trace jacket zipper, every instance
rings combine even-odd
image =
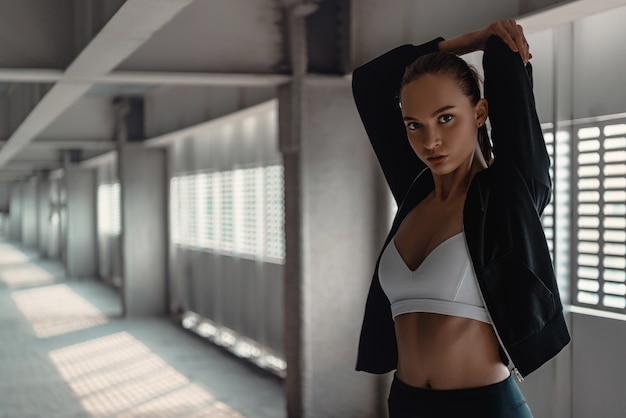
[[[473,271],[474,271],[474,275],[481,299],[489,317],[496,336],[501,347],[505,353],[509,361],[510,365],[509,370],[516,378],[520,383],[524,381],[524,378],[516,367],[505,346],[504,345],[496,327],[494,323],[483,295],[482,289],[478,280],[478,277],[474,268],[473,262],[470,262],[471,266]],[[465,232],[464,234],[464,238],[466,249],[469,254],[469,247],[465,238]]]

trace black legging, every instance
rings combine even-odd
[[[511,376],[505,380],[495,384],[477,388],[446,390],[434,390],[417,388],[406,384],[395,377],[392,384],[388,400],[389,412],[389,418],[448,418],[469,417],[492,418],[532,418],[532,414],[521,392]]]

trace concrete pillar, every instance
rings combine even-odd
[[[574,137],[573,126],[562,122],[573,119],[574,108],[573,93],[575,89],[573,77],[574,73],[574,54],[576,50],[573,43],[573,23],[567,23],[553,29],[554,73],[554,108],[555,160],[557,169],[553,183],[554,188],[555,224],[555,265],[561,298],[564,305],[571,304],[572,299],[573,279],[576,275],[571,274],[572,267],[570,245],[572,237],[575,237],[577,226],[572,224],[576,208],[571,203],[573,183],[570,176],[573,157],[572,146],[575,142],[570,139]],[[554,360],[554,393],[550,398],[552,408],[548,416],[556,418],[572,417],[573,393],[573,344],[569,344]],[[567,312],[565,316],[569,329],[573,331],[573,320],[571,312]]]
[[[62,256],[61,239],[63,232],[61,229],[60,202],[60,180],[56,179],[49,179],[49,197],[50,203],[49,224],[46,242],[44,244],[45,247],[44,256],[51,259],[60,260]]]
[[[4,183],[0,184],[0,212],[4,213],[8,212],[10,205],[10,184],[8,183]]]
[[[22,184],[22,216],[21,220],[22,224],[22,231],[21,236],[23,245],[29,247],[37,247],[37,232],[38,226],[37,209],[37,180],[33,178],[27,181]]]
[[[125,316],[165,315],[167,311],[166,298],[167,259],[166,203],[165,186],[166,178],[165,151],[161,149],[146,149],[140,145],[123,144],[120,149],[119,159],[122,209],[122,242],[123,304]]]
[[[14,183],[11,187],[10,195],[9,220],[10,223],[9,228],[9,239],[14,242],[21,242],[22,238],[22,199],[23,189],[22,183]]]
[[[383,232],[388,223],[387,197],[381,185],[381,175],[353,103],[349,81],[339,78],[326,80],[305,79],[302,88],[301,128],[295,135],[300,135],[300,144],[295,144],[285,135],[294,135],[293,127],[294,121],[288,105],[291,97],[290,86],[285,86],[280,92],[281,147],[285,151],[287,260],[286,265],[286,345],[288,356],[287,400],[289,417],[379,417],[384,415],[385,380],[354,370],[357,346],[366,295],[372,275],[379,246],[384,238]]]
[[[66,269],[68,277],[95,277],[97,269],[96,242],[96,197],[95,174],[92,169],[79,168],[68,165],[65,170],[65,179],[67,190],[67,238],[65,250]]]
[[[38,179],[38,183],[36,199],[37,203],[37,226],[37,247],[42,258],[49,258],[48,250],[51,220],[50,188],[50,181],[48,177],[48,173],[40,173]]]

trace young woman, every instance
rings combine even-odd
[[[521,380],[559,352],[570,340],[547,245],[539,217],[550,199],[549,159],[535,109],[529,48],[521,27],[513,20],[500,20],[485,28],[448,40],[440,38],[419,46],[407,45],[394,49],[353,71],[353,92],[358,111],[399,209],[378,260],[368,297],[360,341],[357,369],[373,373],[384,373],[396,369],[388,401],[390,417],[532,417],[530,411],[511,374]],[[484,49],[485,99],[480,96],[478,75],[457,55]],[[492,149],[485,123],[490,116]]]

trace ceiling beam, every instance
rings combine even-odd
[[[557,3],[553,6],[535,11],[527,15],[517,18],[518,24],[523,25],[525,33],[532,33],[553,28],[562,24],[571,22],[596,14],[624,6],[626,5],[626,0],[576,0],[574,1]]]
[[[55,83],[61,81],[69,83],[107,84],[122,85],[126,84],[137,85],[187,85],[259,87],[274,86],[288,82],[292,78],[288,75],[278,74],[232,73],[207,73],[173,72],[131,71],[124,71],[112,72],[104,75],[78,76],[65,75],[61,70],[16,69],[0,68],[0,82],[41,83]]]
[[[18,162],[12,162],[3,167],[2,173],[15,173],[26,174],[31,173],[38,170],[50,170],[58,168],[63,164],[59,161],[57,162],[49,161],[41,162],[37,163],[16,161]]]
[[[115,143],[109,140],[77,140],[73,141],[69,140],[51,140],[39,139],[26,145],[24,149],[29,150],[71,150],[75,149],[99,151],[107,151],[115,149]],[[0,148],[7,142],[5,141],[0,141]]]
[[[71,77],[86,77],[101,76],[110,72],[135,51],[193,0],[127,0],[105,26],[81,52],[65,71],[65,75]],[[54,85],[13,133],[5,145],[0,151],[0,169],[32,141],[50,124],[90,89],[93,83],[72,83],[61,80]]]

